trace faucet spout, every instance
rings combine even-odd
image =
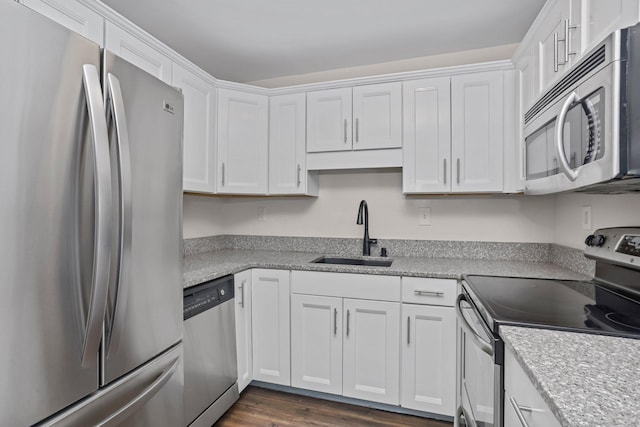
[[[370,248],[371,244],[377,244],[377,239],[373,239],[369,238],[368,224],[368,206],[366,200],[361,200],[358,211],[357,219],[356,223],[359,225],[364,225],[363,248],[363,256],[370,256]]]

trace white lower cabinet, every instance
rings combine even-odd
[[[544,401],[527,375],[519,364],[511,350],[507,349],[505,353],[504,389],[504,427],[560,427],[560,423]]]
[[[251,294],[251,279],[252,273],[250,269],[234,275],[235,291],[235,316],[236,342],[238,373],[238,383],[239,391],[241,391],[251,382],[253,375],[252,341],[251,320],[252,303]]]
[[[291,386],[300,388],[335,394],[342,394],[342,360],[343,356],[342,321],[342,298],[292,294],[291,299]]]
[[[290,308],[289,295],[290,283],[288,270],[277,270],[253,269],[251,282],[252,316],[253,379],[280,385],[291,386],[290,373]]]
[[[401,407],[450,416],[454,415],[455,399],[456,315],[453,307],[409,304],[402,304],[402,328],[401,341],[402,365],[401,385]],[[452,288],[455,290],[455,281]]]
[[[400,374],[399,324],[400,316],[400,303],[354,299],[344,299],[343,308],[345,327],[343,357],[343,395],[356,398],[394,405],[399,405]]]

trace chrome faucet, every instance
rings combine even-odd
[[[359,207],[358,214],[356,224],[360,225],[364,224],[363,250],[363,256],[370,256],[370,248],[371,244],[377,244],[377,239],[373,239],[369,238],[368,223],[368,208],[366,200],[361,200]]]

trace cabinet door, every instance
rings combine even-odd
[[[531,106],[539,94],[539,84],[537,59],[535,55],[535,49],[531,46],[516,65],[519,77],[520,101],[522,116]],[[521,116],[519,120],[523,120]]]
[[[218,167],[218,193],[235,194],[266,194],[268,187],[268,97],[266,96],[224,89],[218,89],[218,121],[217,125]]]
[[[252,336],[251,323],[252,301],[251,296],[251,269],[234,275],[235,291],[235,314],[236,342],[238,373],[238,383],[239,391],[241,391],[253,380]]]
[[[373,85],[357,86],[353,88],[353,149],[357,150],[402,147],[402,89],[400,81]]]
[[[399,405],[400,365],[399,343],[400,323],[400,304],[396,303],[353,299],[343,299],[343,305],[345,329],[343,347],[343,396],[356,398],[395,405]]]
[[[307,93],[307,152],[342,151],[352,149],[352,88],[343,88],[311,92]]]
[[[307,174],[306,169],[306,97],[304,93],[287,95],[273,96],[269,99],[270,106],[269,123],[269,194],[305,194]]]
[[[255,380],[290,386],[290,317],[289,292],[290,286],[289,271],[283,270],[275,270],[253,269],[252,274],[252,321],[253,375]]]
[[[90,9],[76,0],[20,0],[21,3],[69,29],[85,37],[104,47],[104,19],[96,12]]]
[[[576,30],[570,30],[575,34],[572,39],[573,45],[570,47],[580,55],[588,51],[603,39],[610,33],[618,29],[633,25],[638,22],[639,17],[640,2],[637,0],[571,0],[571,23],[579,25]]]
[[[172,83],[171,71],[172,63],[170,59],[157,50],[113,23],[107,21],[105,27],[105,48],[138,67],[168,84]]]
[[[564,39],[566,30],[566,20],[570,19],[570,6],[569,1],[563,0],[552,2],[543,24],[538,31],[536,39],[539,41],[538,48],[540,87],[541,91],[545,91],[558,76],[566,69],[565,58],[565,43]],[[569,58],[570,63],[573,58]]]
[[[404,131],[403,168],[403,193],[420,193],[449,192],[451,188],[451,164],[450,160],[451,154],[451,119],[450,78],[445,77],[403,82],[403,127]]]
[[[291,294],[291,386],[300,388],[335,394],[342,394],[342,298]]]
[[[454,308],[437,306],[402,304],[402,375],[401,406],[412,409],[450,416],[454,415],[455,400],[456,320]]]
[[[453,192],[497,192],[503,190],[503,128],[504,124],[503,99],[503,71],[492,71],[454,76],[451,78],[452,94],[452,188]]]
[[[183,190],[208,193],[215,193],[215,126],[215,109],[216,105],[215,88],[212,84],[204,80],[182,67],[174,63],[172,73],[173,85],[181,89],[184,97],[183,162]]]

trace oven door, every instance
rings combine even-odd
[[[456,307],[458,326],[457,356],[458,362],[458,409],[456,415],[456,426],[487,427],[502,427],[502,407],[503,389],[502,368],[501,363],[496,363],[497,349],[496,341],[500,341],[489,330],[480,316],[466,291],[462,288],[456,302]]]

